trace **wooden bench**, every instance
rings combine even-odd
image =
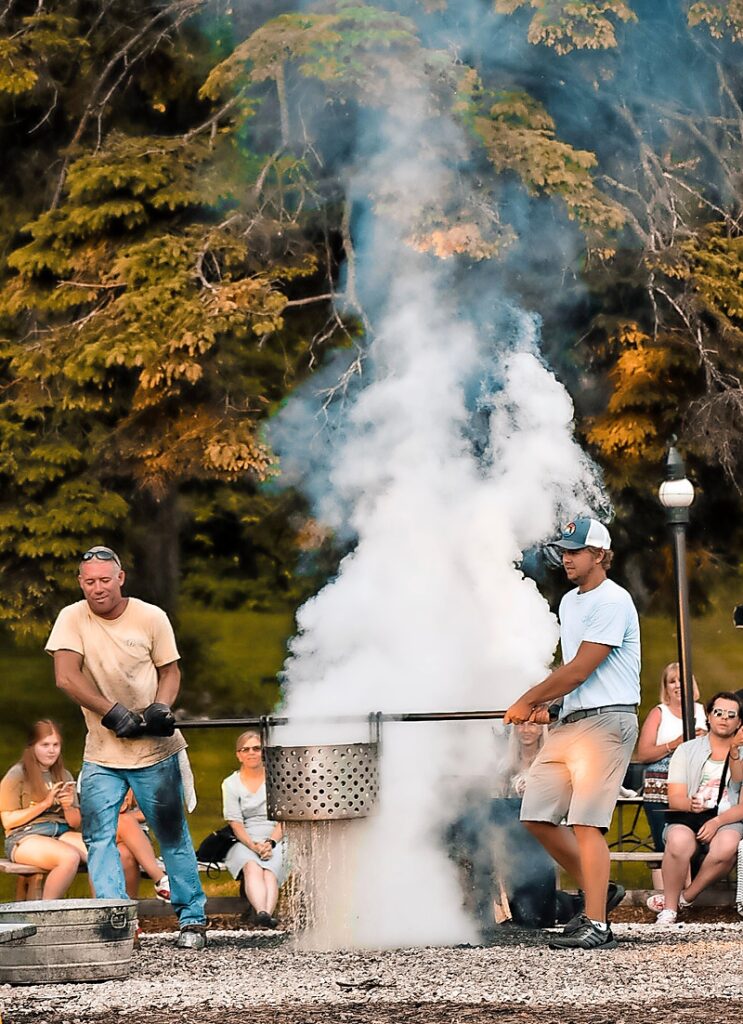
[[[38,867],[16,863],[6,859],[0,859],[0,873],[17,876],[16,889],[16,901],[32,900],[41,899],[46,872],[40,871]]]
[[[663,852],[645,850],[643,851],[634,851],[630,852],[620,851],[610,851],[610,858],[612,861],[625,862],[644,862],[655,865],[659,865],[663,858]]]
[[[15,901],[36,900],[42,898],[43,886],[47,872],[40,871],[38,867],[18,863],[5,859],[0,859],[0,873],[17,876]],[[216,875],[227,869],[224,863],[210,864],[199,862],[199,871],[211,875],[213,871]],[[82,863],[79,870],[85,872],[88,867]]]
[[[35,866],[13,862],[6,859],[0,859],[0,873],[17,876],[16,891],[16,901],[35,900],[42,898],[44,881],[48,872],[41,870]],[[77,873],[87,873],[87,864],[80,862]]]

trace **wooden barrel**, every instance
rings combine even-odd
[[[67,982],[82,982],[126,978],[129,973],[134,939],[137,923],[137,905],[135,901],[114,899],[62,899],[0,904],[0,924],[20,923],[34,926],[37,932],[30,937],[3,944],[0,950],[0,984],[37,984]]]

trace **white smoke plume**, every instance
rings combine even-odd
[[[408,224],[369,212],[363,239],[357,237],[359,278],[385,268],[391,283],[383,308],[373,310],[376,332],[369,348],[361,387],[345,412],[343,443],[335,450],[326,481],[337,507],[346,509],[357,542],[334,580],[300,609],[285,671],[284,712],[292,718],[408,711],[501,709],[547,673],[559,635],[556,620],[537,588],[518,568],[522,551],[552,536],[561,520],[606,504],[593,468],[573,439],[571,399],[540,359],[537,319],[511,310],[511,332],[494,346],[458,310],[448,270],[406,244]],[[471,941],[475,936],[442,835],[465,784],[488,775],[494,751],[491,724],[390,724],[383,730],[381,791],[378,809],[360,828],[355,881],[346,910],[353,944],[376,947]],[[454,123],[442,120],[447,162],[436,157],[444,149],[423,144],[431,121],[425,98],[412,83],[375,133],[375,148],[349,178],[349,194],[360,197],[387,192],[414,217],[422,204],[442,196],[450,182],[452,153],[467,151]],[[476,451],[471,434],[471,388],[480,380],[479,410],[490,424],[487,449]],[[276,742],[325,742],[329,732],[311,727],[276,735]],[[320,417],[306,434],[307,443],[323,440]],[[298,451],[280,450],[281,459],[297,461]],[[365,739],[362,728],[345,740]]]

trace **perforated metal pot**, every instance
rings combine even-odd
[[[267,746],[264,751],[266,774],[267,810],[269,819],[284,821],[314,821],[356,818],[368,816],[378,797],[378,745],[374,743],[357,743],[299,747]]]

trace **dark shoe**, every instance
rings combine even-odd
[[[573,916],[564,926],[561,933],[563,936],[572,935],[584,925],[589,920],[583,912],[580,912]]]
[[[610,882],[608,887],[606,909],[607,915],[621,903],[625,896],[626,890],[621,884]]]
[[[186,949],[203,950],[207,944],[207,932],[206,925],[194,924],[182,926],[176,944],[176,948]]]
[[[267,911],[257,912],[255,920],[257,925],[273,929],[277,928],[278,924],[277,919],[271,916]]]
[[[550,949],[583,949],[587,950],[616,948],[617,942],[609,926],[605,929],[599,929],[590,919],[585,918],[579,928],[570,934],[563,934],[555,937],[549,943]]]
[[[614,909],[615,909],[624,898],[626,892],[624,887],[618,883],[610,882],[608,887],[607,894],[606,910],[607,916]],[[580,912],[578,913],[565,924],[562,934],[567,935],[572,934],[588,920],[585,916],[584,911],[584,898],[582,901],[583,905]]]

